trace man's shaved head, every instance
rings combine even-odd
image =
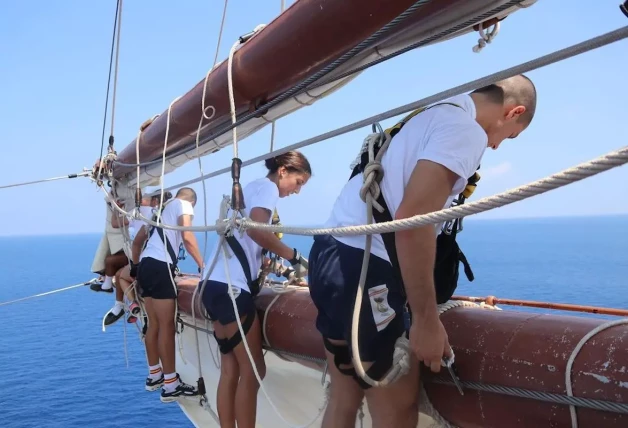
[[[523,75],[516,75],[475,90],[470,94],[476,106],[476,120],[488,135],[488,146],[496,150],[505,139],[514,139],[529,126],[535,114],[537,101],[537,95],[535,86],[529,78]]]
[[[516,106],[520,105],[525,107],[525,112],[519,116],[518,120],[526,126],[530,124],[535,114],[537,98],[537,94],[535,86],[531,80],[526,76],[521,74],[494,83],[474,91],[471,93],[481,93],[488,97],[493,102],[508,106]]]
[[[197,197],[196,193],[193,189],[188,187],[184,187],[184,188],[179,189],[175,197],[181,199],[185,200],[195,205],[197,201]]]

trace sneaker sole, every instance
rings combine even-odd
[[[200,396],[198,395],[191,396],[187,395],[180,395],[178,396],[174,396],[166,397],[160,396],[160,399],[162,403],[169,403],[178,401],[183,400],[195,400],[200,398]]]
[[[149,392],[153,392],[159,389],[160,389],[163,384],[163,382],[160,383],[155,385],[150,386],[146,385],[145,386],[145,390]]]

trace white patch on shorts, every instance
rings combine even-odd
[[[395,317],[396,313],[390,306],[387,299],[388,291],[386,284],[384,284],[368,289],[368,295],[370,300],[373,317],[378,332],[386,328]]]
[[[231,286],[231,289],[233,293],[234,299],[238,299],[237,298],[241,293],[241,288],[236,286]]]

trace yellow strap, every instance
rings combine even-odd
[[[480,174],[476,171],[473,176],[469,178],[468,183],[462,193],[463,196],[467,199],[471,196],[477,187],[477,182],[481,179]]]
[[[280,224],[280,218],[277,209],[275,208],[272,219],[272,223],[273,225],[277,225]],[[275,235],[279,238],[277,239],[282,239],[283,235],[283,233],[281,232],[275,232]]]

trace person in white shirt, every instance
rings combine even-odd
[[[351,322],[366,240],[365,236],[316,236],[310,253],[309,280],[310,294],[318,310],[316,325],[323,336],[331,381],[330,397],[322,425],[324,428],[353,426],[362,400],[366,397],[374,427],[414,427],[418,424],[419,361],[436,373],[440,370],[442,358],[451,356],[451,349],[437,310],[434,277],[436,240],[440,228],[431,225],[393,233],[400,275],[396,274],[381,236],[374,234],[359,321],[359,355],[368,376],[379,381],[391,370],[395,343],[401,335],[409,335],[411,351],[411,367],[409,373],[386,387],[371,387],[354,371],[351,348]],[[447,208],[463,189],[478,167],[487,146],[496,150],[506,138],[514,139],[529,126],[536,110],[536,89],[526,76],[519,75],[434,105],[409,119],[393,138],[381,161],[384,173],[380,188],[392,218],[402,219]],[[358,195],[364,178],[361,172],[347,182],[336,200],[326,227],[366,224],[366,205]],[[406,327],[407,308],[412,316]]]
[[[132,259],[130,276],[136,278],[141,288],[141,296],[144,300],[148,318],[148,326],[145,337],[145,343],[150,374],[146,380],[145,388],[150,391],[156,390],[161,386],[162,390],[160,398],[162,402],[170,402],[182,397],[196,396],[199,392],[196,388],[181,381],[175,370],[175,316],[176,300],[178,293],[174,278],[178,255],[175,251],[182,243],[201,270],[203,263],[196,238],[192,231],[180,231],[156,227],[151,227],[149,233],[146,227],[140,229],[133,242]],[[164,205],[160,220],[164,225],[190,227],[192,223],[197,196],[194,190],[188,187],[179,189],[175,197]],[[145,241],[147,245],[142,249]]]
[[[130,263],[116,271],[115,275],[116,291],[116,300],[113,308],[109,310],[105,317],[103,322],[106,327],[114,323],[124,315],[124,298],[126,297],[130,303],[128,308],[130,313],[127,319],[128,323],[133,323],[137,321],[136,316],[140,313],[140,308],[136,300],[136,295],[134,290],[127,291],[134,280],[130,275]],[[137,218],[124,218],[114,213],[112,220],[112,227],[118,229],[126,226],[128,231],[129,238],[132,243],[139,230],[146,225],[144,220]],[[154,210],[159,203],[149,196],[142,196],[139,210],[142,215],[147,218],[152,218]],[[124,252],[130,261],[132,257],[131,250],[131,246],[125,243]],[[164,197],[164,201],[169,200]]]
[[[231,298],[229,293],[222,249],[217,247],[209,258],[211,262],[216,251],[220,251],[215,267],[208,277],[209,262],[201,278],[207,278],[202,295],[203,303],[213,323],[215,337],[221,352],[221,374],[217,394],[217,408],[221,426],[230,427],[236,426],[251,427],[255,426],[258,383],[242,340]],[[227,240],[231,256],[227,259],[232,289],[245,337],[254,359],[259,375],[263,378],[266,370],[262,349],[261,327],[255,308],[254,299],[260,288],[258,275],[262,266],[263,248],[289,261],[297,278],[303,278],[307,273],[307,260],[295,249],[288,247],[272,232],[249,229],[242,235],[236,233]],[[244,187],[243,192],[246,216],[254,221],[267,224],[271,222],[278,199],[298,193],[312,175],[310,164],[304,155],[296,151],[291,151],[265,161],[269,173],[264,177],[253,181]],[[203,287],[203,279],[198,286]]]
[[[124,251],[124,238],[120,229],[112,226],[117,219],[118,214],[114,207],[111,206],[111,202],[106,198],[106,219],[105,232],[97,251],[93,262],[92,271],[96,271],[104,273],[104,279],[102,284],[98,283],[93,284],[89,287],[93,291],[99,292],[114,293],[113,280],[118,269],[128,263],[128,259]]]

